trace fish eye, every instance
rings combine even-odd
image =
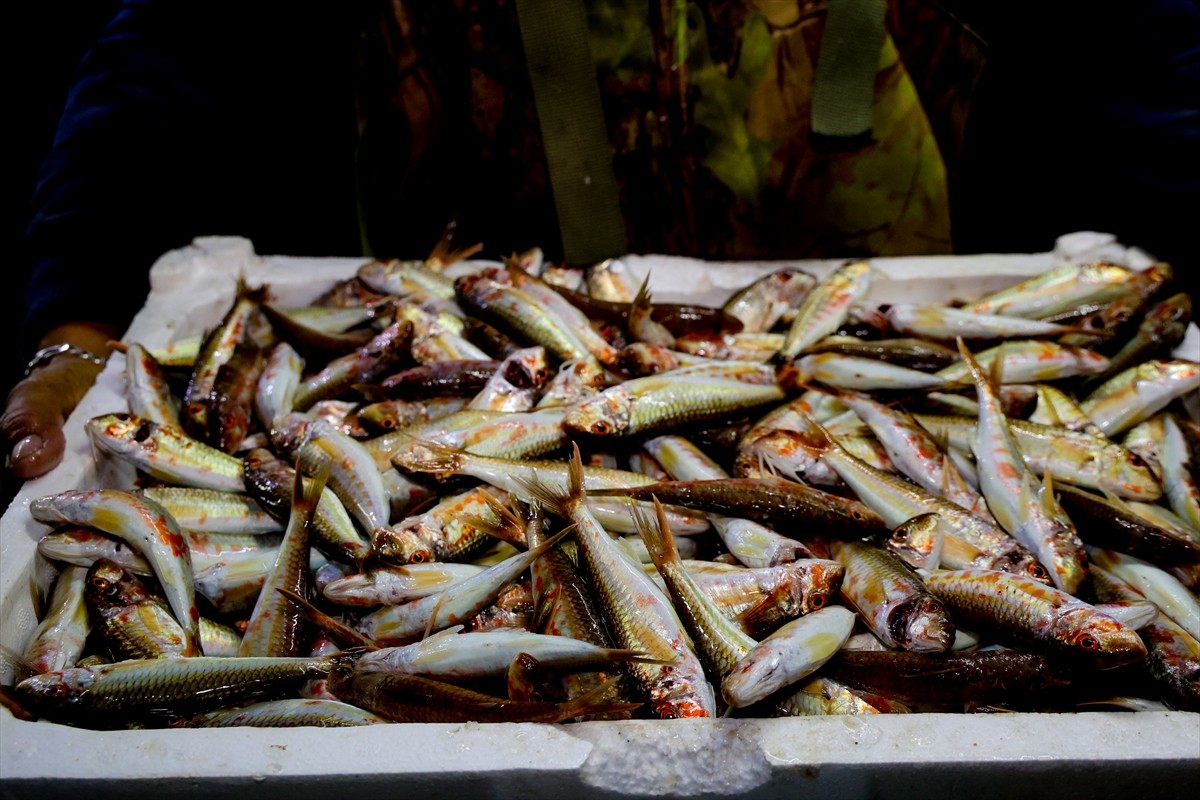
[[[1095,651],[1100,648],[1100,642],[1096,637],[1086,633],[1079,636],[1076,641],[1076,644],[1084,650]]]
[[[927,613],[932,614],[941,613],[942,609],[942,605],[936,600],[927,600],[922,609]]]
[[[389,418],[384,418],[379,421],[379,427],[384,430],[393,430],[396,426],[396,420]]]
[[[861,511],[856,509],[851,512],[852,518],[857,521],[865,521],[866,517]]]
[[[138,428],[133,437],[134,441],[139,442],[143,442],[150,438],[152,433],[151,429],[149,425],[144,424]]]
[[[128,414],[124,413],[119,413],[114,415],[116,420],[123,421],[130,421],[132,417]]]
[[[824,594],[817,593],[812,595],[809,602],[810,605],[813,610],[817,610],[825,606],[827,599]]]
[[[908,539],[908,531],[902,528],[897,528],[893,533],[892,538],[893,540],[902,542]]]
[[[1040,580],[1048,578],[1048,573],[1044,566],[1039,563],[1034,563],[1028,566],[1028,573],[1034,578]]]
[[[409,558],[410,563],[424,563],[429,560],[429,555],[424,551],[416,551]]]
[[[610,429],[609,424],[602,420],[597,420],[591,427],[591,432],[595,434],[602,435],[608,433]]]
[[[232,429],[234,425],[234,421],[232,417],[228,415],[224,415],[220,420],[221,426],[227,430]]]
[[[1145,468],[1147,465],[1143,458],[1135,453],[1131,452],[1129,454],[1129,463],[1136,468]]]

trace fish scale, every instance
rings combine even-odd
[[[980,403],[979,420],[971,447],[978,465],[982,492],[993,515],[1003,528],[1037,555],[1040,562],[1047,568],[1056,587],[1073,593],[1086,577],[1087,557],[1073,524],[1054,498],[1050,484],[1038,485],[1027,465],[1011,431],[998,399],[990,383],[960,339],[959,347],[974,379]]]
[[[124,717],[166,708],[177,710],[217,708],[298,685],[304,680],[326,676],[333,665],[334,658],[220,657],[165,656],[160,658],[128,661],[90,667],[70,669],[29,678],[17,685],[15,692],[39,705],[74,714],[113,714]]]
[[[1090,605],[1067,593],[1025,577],[992,570],[968,569],[936,572],[925,580],[926,587],[948,604],[961,624],[983,631],[995,631],[1010,638],[1039,645],[1060,654],[1087,661],[1099,668],[1112,668],[1139,661],[1148,654],[1137,633]]]

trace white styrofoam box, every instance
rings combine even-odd
[[[564,725],[400,724],[357,729],[274,729],[98,731],[19,721],[6,710],[0,712],[0,796],[45,798],[100,791],[100,796],[247,797],[265,790],[287,791],[291,800],[347,792],[398,789],[423,796],[615,797],[619,796],[820,797],[1014,796],[1033,793],[1060,797],[1183,796],[1200,773],[1200,715],[1180,712],[962,715],[935,714],[834,718],[605,722]],[[123,339],[154,347],[184,338],[218,322],[230,304],[239,275],[253,285],[266,282],[281,305],[305,303],[356,269],[362,260],[260,257],[243,238],[207,238],[163,256],[151,271],[151,294]],[[76,487],[121,485],[129,473],[94,460],[82,424],[98,414],[125,409],[122,358],[115,357],[66,425],[68,453],[61,467],[23,487],[0,523],[0,646],[19,653],[35,623],[30,583],[48,586],[54,570],[35,552],[36,542],[47,528],[28,517],[29,500]],[[1084,233],[1063,237],[1053,254],[875,259],[876,276],[868,303],[970,298],[1062,264],[1101,257],[1143,268],[1150,259],[1103,234]],[[719,304],[749,280],[785,265],[824,275],[840,261],[715,264],[658,256],[628,256],[624,261],[638,277],[648,272],[656,300]],[[1185,351],[1200,353],[1200,341],[1193,325]],[[0,660],[0,683],[12,683],[12,666]]]

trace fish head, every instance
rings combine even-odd
[[[632,408],[632,396],[623,384],[607,390],[572,407],[564,418],[563,424],[568,430],[600,436],[619,435],[630,427]]]
[[[286,412],[278,415],[275,419],[270,433],[272,444],[277,451],[286,458],[290,458],[299,448],[307,436],[313,421],[309,416],[295,412]]]
[[[1111,491],[1122,497],[1148,502],[1154,502],[1162,496],[1162,486],[1151,467],[1142,456],[1123,446],[1113,443],[1099,447],[1093,455],[1101,488]]]
[[[419,518],[412,524],[405,523],[391,528],[381,528],[377,530],[372,551],[373,556],[384,562],[401,566],[411,564],[427,563],[436,559],[427,541],[416,529],[432,527],[423,518]]]
[[[666,348],[643,342],[637,342],[626,346],[618,354],[618,363],[623,370],[635,376],[642,376],[661,373],[679,366],[678,358]]]
[[[456,474],[466,466],[466,456],[462,452],[435,442],[410,440],[401,444],[391,455],[392,465],[404,472],[412,473],[417,472],[430,474],[437,479],[444,479]]]
[[[953,643],[955,636],[955,626],[946,608],[937,598],[930,595],[917,595],[899,606],[888,622],[892,637],[900,648],[914,652],[947,652]]]
[[[940,565],[942,552],[945,540],[945,531],[942,526],[942,517],[935,513],[925,513],[912,518],[902,523],[894,529],[885,543],[886,548],[914,569],[936,569]]]
[[[701,678],[697,681],[683,681],[665,680],[657,682],[651,692],[650,705],[653,713],[657,719],[678,719],[704,717],[710,717],[715,706],[715,696],[713,696],[711,684]],[[663,670],[674,669],[669,665],[664,665]]]
[[[1011,551],[997,557],[986,568],[1007,572],[1027,577],[1047,586],[1052,586],[1053,582],[1050,571],[1029,551],[1023,549]]]
[[[119,608],[143,602],[150,598],[140,580],[118,564],[106,558],[102,558],[94,562],[88,573],[85,591],[85,597],[90,607],[102,612],[107,609]]]
[[[550,377],[550,373],[546,358],[546,350],[541,346],[523,349],[513,354],[505,363],[502,368],[504,379],[518,389],[529,389],[538,388],[545,384]]]
[[[1105,356],[1088,348],[1063,345],[1062,349],[1076,362],[1078,371],[1084,374],[1089,374],[1102,372],[1109,366],[1110,360]]]
[[[118,455],[128,454],[153,445],[153,433],[157,424],[128,413],[111,413],[92,418],[86,424],[87,433],[95,446],[103,451]]]
[[[1147,657],[1148,651],[1139,634],[1130,627],[1084,603],[1079,603],[1067,609],[1056,618],[1050,630],[1050,635],[1060,651],[1097,669],[1109,669],[1136,663]]]
[[[845,567],[837,561],[826,559],[808,559],[794,562],[791,569],[795,571],[798,579],[791,582],[791,596],[800,614],[807,614],[819,610],[827,605],[831,598],[835,597],[840,587],[845,574]]]
[[[90,668],[73,668],[65,670],[32,676],[18,683],[14,689],[15,693],[36,707],[66,708],[78,704],[96,680],[97,676]]]
[[[360,266],[356,274],[358,279],[368,287],[375,291],[381,291],[387,293],[395,293],[395,286],[406,267],[406,263],[392,259],[390,260],[373,260]],[[408,267],[414,262],[408,262]]]

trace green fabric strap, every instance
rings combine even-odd
[[[582,0],[515,0],[528,69],[541,129],[566,262],[572,265],[590,264],[626,253],[625,232],[599,91],[589,47],[586,12]]]
[[[886,0],[828,0],[828,10],[815,73],[811,117],[811,128],[817,135],[835,137],[858,137],[869,133],[871,127],[875,80],[885,33]]]

